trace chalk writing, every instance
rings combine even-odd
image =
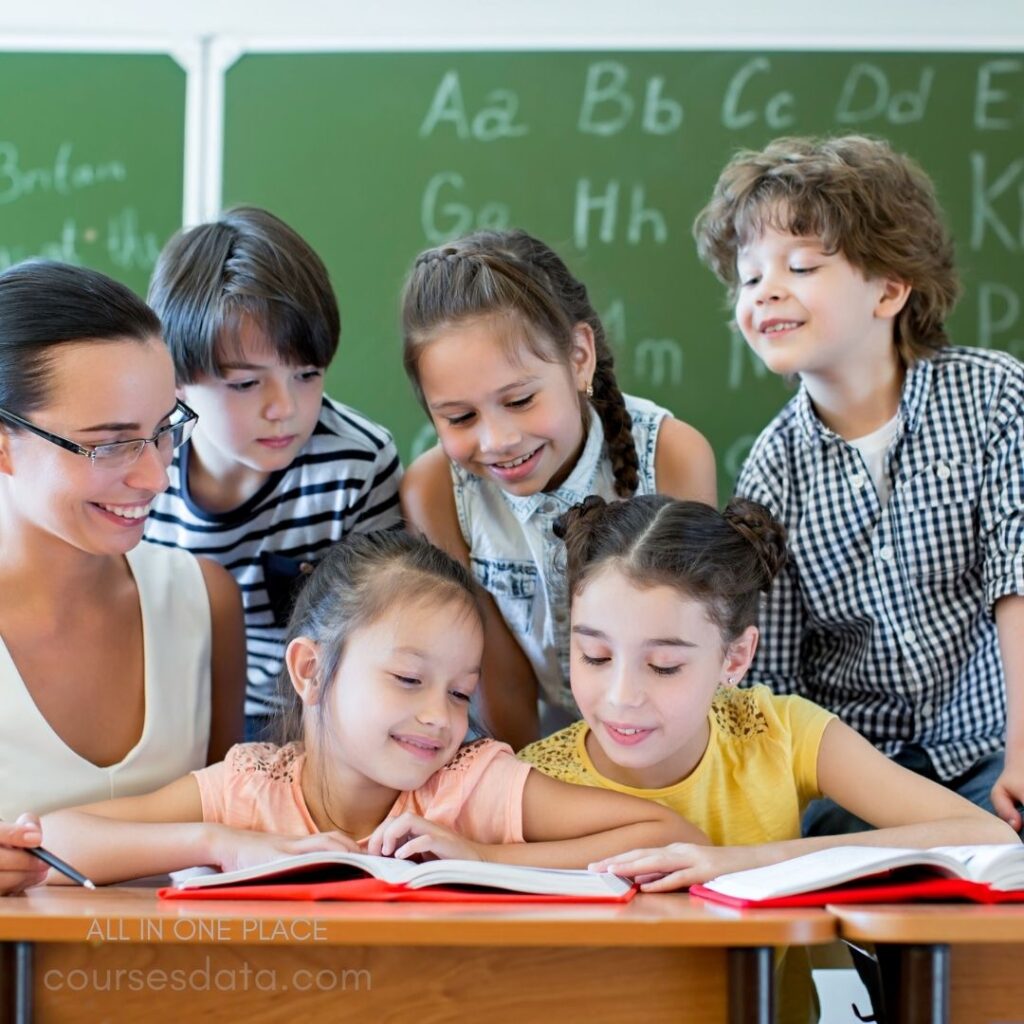
[[[442,194],[447,195],[453,192],[462,192],[465,188],[465,181],[461,175],[455,172],[439,172],[431,177],[426,186],[421,202],[421,224],[424,235],[433,244],[438,244],[476,228],[498,230],[508,227],[510,223],[510,212],[507,204],[497,201],[487,201],[475,210],[466,203],[455,199],[443,199]]]
[[[12,141],[0,141],[0,206],[34,195],[52,193],[63,196],[101,184],[125,182],[128,170],[123,162],[115,159],[102,163],[78,162],[73,161],[73,143],[65,141],[58,144],[53,161],[44,166],[24,166],[17,146]]]

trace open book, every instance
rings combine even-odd
[[[981,903],[1024,902],[1024,844],[940,847],[924,850],[853,846],[838,846],[764,867],[722,875],[702,885],[691,887],[690,893],[704,899],[740,907],[820,906],[830,903],[859,903],[965,899]]]
[[[162,899],[247,899],[517,902],[627,902],[636,892],[634,884],[617,876],[580,870],[550,869],[465,860],[441,859],[421,863],[357,853],[342,852],[330,853],[318,852],[284,858],[251,868],[222,873],[188,871],[172,876],[172,885],[159,891]]]

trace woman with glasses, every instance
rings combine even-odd
[[[0,275],[0,819],[114,796],[146,792],[222,756],[241,737],[245,657],[239,590],[226,570],[182,551],[140,543],[151,502],[168,484],[167,465],[193,429],[196,414],[176,399],[173,367],[154,312],[125,287],[96,272],[53,262],[28,262]]]

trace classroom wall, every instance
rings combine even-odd
[[[382,0],[376,3],[353,0],[179,0],[164,4],[126,0],[42,0],[29,4],[0,4],[0,33],[28,33],[45,36],[120,34],[204,35],[230,33],[285,37],[328,35],[382,40],[411,39],[422,45],[476,43],[482,40],[566,45],[611,42],[624,46],[666,41],[671,37],[765,47],[802,45],[811,36],[841,41],[849,47],[882,38],[901,47],[997,45],[1024,33],[1024,2],[1012,0],[860,0],[856,3],[791,0],[734,0],[725,6],[690,0],[506,0],[498,4],[490,0]]]

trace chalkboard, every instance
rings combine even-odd
[[[8,52],[0,50],[0,94],[6,98],[0,110],[0,270],[27,257],[42,256],[92,267],[119,279],[144,296],[160,246],[180,226],[183,211],[186,71],[167,54]]]
[[[476,226],[519,225],[551,242],[588,286],[616,349],[621,386],[665,405],[707,434],[718,453],[721,491],[726,494],[754,436],[793,391],[767,374],[729,327],[722,288],[696,258],[690,227],[725,161],[739,147],[760,147],[776,135],[856,132],[882,135],[920,160],[935,180],[956,241],[966,291],[951,325],[956,342],[1024,352],[1024,60],[1015,54],[667,52],[319,53],[245,53],[225,73],[223,201],[263,204],[297,227],[324,257],[339,295],[344,323],[341,350],[328,376],[329,391],[392,428],[406,460],[433,441],[401,371],[397,299],[404,273],[419,249]]]

